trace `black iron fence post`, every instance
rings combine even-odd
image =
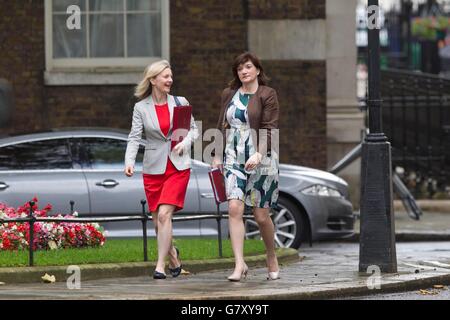
[[[220,259],[221,258],[223,257],[222,242],[222,231],[221,226],[222,214],[220,210],[220,203],[216,202],[217,208],[217,216],[218,232],[219,253],[219,255]]]
[[[74,210],[74,205],[75,203],[72,199],[70,202],[70,211],[73,216]]]
[[[368,0],[368,51],[369,73],[369,97],[368,101],[369,123],[369,132],[362,145],[361,180],[361,198],[360,208],[361,216],[360,239],[359,272],[367,272],[369,268],[378,267],[380,271],[390,273],[397,272],[397,266],[395,240],[395,235],[392,188],[391,146],[382,130],[382,116],[381,109],[382,103],[380,91],[380,70],[379,5],[378,0]]]
[[[144,261],[147,262],[148,261],[147,242],[147,225],[148,217],[145,210],[146,200],[142,199],[141,201],[142,211],[142,218],[143,238],[143,243],[144,257]]]
[[[33,266],[34,262],[33,256],[34,252],[33,250],[34,236],[34,228],[35,218],[33,214],[33,208],[35,204],[34,200],[29,202],[30,207],[29,216],[29,266]]]

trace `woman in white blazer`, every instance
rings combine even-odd
[[[170,258],[169,270],[173,277],[177,277],[181,273],[182,267],[178,249],[172,245],[172,219],[173,213],[183,208],[187,186],[189,181],[191,164],[190,151],[191,145],[198,136],[198,130],[192,116],[190,129],[186,137],[171,150],[171,144],[174,108],[181,105],[190,105],[184,97],[177,97],[169,94],[173,82],[170,64],[163,60],[152,64],[145,69],[143,79],[136,88],[135,96],[141,100],[135,104],[132,121],[132,127],[129,135],[125,158],[125,174],[129,177],[133,176],[135,160],[143,132],[145,133],[145,150],[143,162],[143,181],[149,209],[152,215],[158,242],[158,260],[153,275],[154,279],[166,279],[165,259],[169,254]]]

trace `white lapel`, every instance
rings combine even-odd
[[[172,95],[168,95],[167,102],[168,100],[168,105],[170,116],[170,124],[169,135],[171,135],[172,128],[173,124],[173,118],[174,108],[176,107],[176,103],[174,98]]]

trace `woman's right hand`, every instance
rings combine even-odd
[[[130,177],[133,176],[134,172],[134,170],[133,166],[126,166],[125,171],[126,176]]]

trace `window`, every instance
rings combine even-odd
[[[169,21],[169,0],[46,0],[46,64],[47,74],[53,72],[110,72],[123,73],[127,70],[137,72],[141,75],[144,67],[150,63],[162,58],[169,59]],[[73,22],[74,11],[66,12],[71,5],[75,5],[79,8],[80,28],[69,29],[66,22]]]
[[[125,153],[127,146],[127,141],[107,138],[83,138],[82,143],[87,152],[87,161],[91,169],[109,170],[111,169],[116,170],[124,170],[124,165]],[[142,164],[144,151],[144,147],[140,147],[136,160],[135,170],[139,171],[142,170]]]
[[[58,139],[56,140],[46,140],[12,145],[1,148],[0,155],[0,170],[34,170],[57,169],[72,169],[72,162],[66,139]]]
[[[21,169],[19,164],[16,159],[15,152],[16,146],[5,146],[7,147],[2,147],[0,150],[0,170],[17,170]]]

